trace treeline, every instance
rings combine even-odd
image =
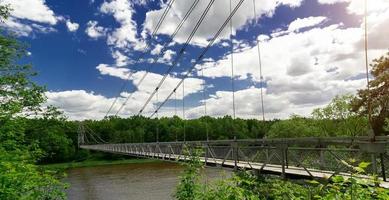
[[[100,120],[87,120],[80,122],[67,120],[55,108],[51,107],[39,118],[31,118],[15,117],[11,120],[22,127],[26,144],[36,144],[44,153],[38,162],[43,163],[62,162],[86,159],[89,153],[78,149],[78,133],[82,132],[86,133],[85,142],[90,143],[103,142],[118,143],[153,142],[206,140],[208,135],[208,140],[239,139],[271,138],[310,137],[361,136],[376,135],[387,135],[389,131],[389,54],[376,60],[372,68],[372,73],[375,78],[369,82],[370,90],[363,89],[358,91],[357,95],[336,96],[328,105],[313,110],[310,116],[304,117],[293,114],[289,119],[264,121],[253,119],[233,119],[229,116],[215,118],[207,116],[196,119],[184,120],[178,117],[153,119],[137,116],[126,118],[111,117]],[[42,102],[42,99],[37,99],[36,105]],[[30,92],[41,92],[39,89]],[[40,95],[30,93],[35,97]]]
[[[371,134],[368,118],[352,110],[354,96],[350,95],[336,96],[327,106],[315,109],[309,117],[305,117],[294,115],[288,119],[263,121],[254,119],[233,119],[229,116],[218,118],[206,116],[196,119],[184,120],[176,116],[171,118],[164,117],[157,119],[152,119],[140,116],[134,116],[127,118],[111,117],[100,120],[70,121],[62,117],[59,113],[55,112],[45,117],[32,119],[22,118],[17,119],[25,125],[24,130],[24,134],[28,143],[36,143],[45,153],[39,162],[44,163],[62,162],[85,159],[89,156],[89,152],[78,149],[78,134],[83,132],[86,136],[83,142],[91,144],[106,142],[111,143],[129,143],[150,142],[187,141],[206,140],[208,135],[209,140],[239,139],[309,137],[363,136],[367,136]],[[388,130],[383,126],[379,135],[386,135]]]
[[[354,97],[350,95],[335,97],[326,107],[315,109],[310,117],[303,117],[296,115],[284,120],[274,120],[264,121],[253,119],[233,119],[229,116],[219,118],[215,118],[207,116],[196,119],[184,120],[178,117],[153,119],[140,116],[135,116],[128,118],[111,117],[101,120],[69,121],[63,118],[60,115],[34,119],[20,118],[21,124],[25,124],[24,134],[28,143],[36,143],[45,152],[44,156],[40,159],[40,163],[52,163],[86,159],[89,153],[85,151],[78,149],[78,133],[85,133],[84,143],[92,144],[105,142],[112,143],[131,143],[150,142],[187,141],[206,140],[208,135],[209,140],[239,139],[281,138],[292,137],[324,137],[347,136],[367,136],[369,132],[367,117],[361,116],[355,113],[350,110],[350,102]],[[381,135],[386,134],[386,132],[382,132]]]
[[[206,140],[208,134],[210,140],[232,139],[235,135],[238,139],[263,138],[268,133],[272,125],[280,120],[265,121],[264,122],[253,119],[243,120],[245,119],[233,119],[228,116],[221,118],[203,117],[198,119],[184,120],[178,117],[154,119],[134,116],[129,118],[118,118],[114,117],[102,120],[70,121],[64,119],[60,117],[38,118],[31,119],[25,118],[21,118],[15,119],[18,124],[23,124],[26,143],[35,143],[45,152],[39,161],[41,163],[51,163],[64,162],[76,160],[82,160],[88,158],[88,152],[78,149],[78,134],[83,130],[86,134],[85,141],[91,143],[102,142],[99,138],[106,142],[115,143],[147,142],[156,142],[158,137],[160,142],[173,141],[181,141]]]
[[[84,121],[83,124],[89,128],[89,131],[92,131],[100,136],[103,140],[116,143],[129,142],[155,142],[158,140],[159,142],[176,141],[185,141],[206,140],[208,135],[208,140],[217,140],[232,139],[236,136],[238,139],[259,138],[264,137],[274,123],[279,120],[266,121],[262,122],[254,119],[233,119],[229,116],[217,118],[206,116],[196,119],[184,120],[176,116],[169,118],[165,117],[157,119],[152,119],[138,116],[127,118],[121,118],[113,117],[105,120],[97,121]]]

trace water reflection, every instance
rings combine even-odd
[[[71,200],[122,200],[134,200],[141,199],[152,200],[156,199],[161,200],[166,200],[171,199],[178,181],[179,176],[183,169],[183,167],[175,163],[169,162],[162,162],[158,163],[131,164],[121,165],[117,165],[90,167],[71,169],[67,171],[68,176],[65,181],[71,184],[71,186],[67,191],[68,198]],[[214,179],[219,176],[220,178],[221,170],[217,168],[206,168],[207,179]]]

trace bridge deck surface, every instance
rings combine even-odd
[[[81,148],[92,150],[102,151],[110,153],[122,154],[127,155],[142,157],[146,157],[160,159],[165,160],[182,161],[191,159],[187,156],[174,154],[154,153],[147,153],[128,151],[117,151],[98,149],[83,147]],[[336,172],[307,168],[293,166],[289,166],[284,169],[286,175],[306,177],[322,178],[325,179],[330,177]],[[264,173],[282,174],[282,165],[268,164],[254,162],[238,161],[236,166],[240,169],[259,170]],[[235,168],[235,164],[234,160],[227,160],[211,158],[205,159],[204,157],[200,157],[201,162],[208,164],[231,168]],[[389,188],[389,182],[383,182],[380,177],[380,186],[384,188]],[[340,175],[347,179],[352,176],[347,173],[337,173]],[[358,178],[369,179],[369,176],[363,176],[363,175]]]

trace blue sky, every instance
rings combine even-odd
[[[263,86],[266,118],[285,118],[292,114],[309,115],[313,108],[324,105],[337,94],[354,93],[365,84],[362,74],[364,73],[362,44],[363,38],[363,0],[285,0],[273,1],[255,0],[257,16],[254,16],[253,0],[245,0],[233,18],[233,33],[231,38],[229,25],[208,52],[185,83],[186,118],[194,118],[204,115],[204,101],[207,105],[207,115],[217,116],[232,115],[231,58],[231,43],[234,48],[234,62],[237,117],[257,118],[262,111],[260,107],[260,88]],[[156,36],[152,39],[151,34],[166,7],[167,1],[139,0],[135,1],[125,0],[71,0],[65,1],[45,0],[4,0],[14,8],[10,18],[1,26],[13,32],[22,40],[29,44],[29,55],[22,61],[32,63],[39,74],[35,79],[38,83],[47,86],[48,103],[59,107],[70,119],[102,118],[117,96],[118,100],[112,112],[114,115],[129,94],[130,99],[119,115],[129,116],[137,113],[174,60],[209,0],[200,0],[195,8],[175,38],[169,38],[193,1],[175,0]],[[158,92],[158,102],[155,96],[144,112],[147,117],[169,94],[229,14],[229,0],[216,0],[197,31],[185,52]],[[388,38],[383,37],[389,33],[389,1],[379,0],[373,5],[368,4],[369,60],[384,53],[389,45]],[[182,88],[178,88],[177,100],[170,100],[161,110],[161,115],[170,116],[174,113],[174,104],[182,106]],[[257,41],[260,48],[263,73],[262,82],[259,72]],[[122,93],[118,94],[120,88],[124,81],[128,81],[128,86]],[[149,69],[147,76],[139,87],[134,87],[146,72]],[[162,45],[167,45],[166,51],[160,52]],[[137,60],[141,53],[145,53],[144,59]],[[233,8],[239,0],[232,0]],[[206,95],[204,100],[203,95],[204,87]]]

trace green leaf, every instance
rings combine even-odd
[[[368,162],[362,162],[360,163],[359,163],[358,167],[364,169],[365,169],[371,164]]]
[[[337,183],[344,182],[344,180],[343,176],[334,176],[332,179],[333,182]]]

